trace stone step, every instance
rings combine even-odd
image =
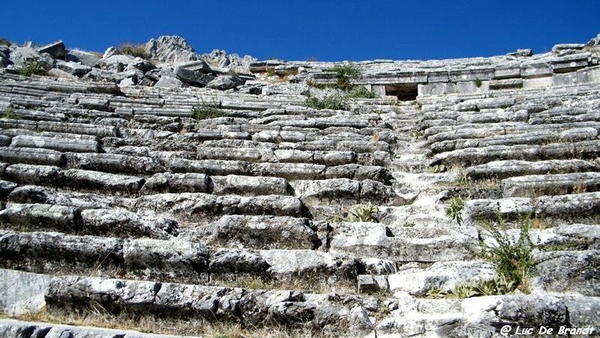
[[[392,230],[384,225],[376,223],[349,223],[345,222],[335,224],[330,243],[330,252],[346,253],[362,257],[371,257],[390,260],[397,262],[432,262],[473,259],[479,250],[478,233],[476,227],[446,228],[415,228],[405,227]]]
[[[516,220],[520,216],[530,213],[533,217],[547,220],[548,222],[569,221],[587,222],[590,221],[594,223],[598,222],[598,209],[600,205],[600,192],[592,192],[588,193],[572,194],[567,195],[545,196],[534,198],[515,197],[496,200],[494,199],[482,199],[466,201],[462,214],[465,225],[476,224],[480,219],[494,221],[499,216],[506,220]]]
[[[521,134],[514,134],[480,138],[464,139],[457,139],[432,143],[430,147],[433,154],[455,150],[457,149],[483,147],[501,145],[527,145],[546,144],[564,142],[574,142],[595,140],[598,134],[598,130],[594,128],[575,128],[565,130],[561,132],[543,131],[537,132],[533,131]]]
[[[466,169],[465,173],[466,177],[473,180],[484,179],[503,179],[517,176],[532,175],[557,174],[564,174],[582,172],[593,172],[598,171],[598,167],[594,162],[581,160],[559,159],[561,160],[531,161],[510,160],[502,161],[494,161],[481,165],[473,166]]]
[[[354,204],[359,203],[372,203],[380,205],[386,204],[393,200],[396,195],[392,188],[379,182],[368,179],[362,181],[358,181],[343,178],[339,179],[313,180],[298,180],[290,182],[291,188],[293,189],[294,195],[301,199],[306,205],[318,205],[324,203],[349,202]]]
[[[97,327],[77,325],[66,325],[43,322],[24,321],[12,319],[0,319],[0,335],[7,338],[26,337],[108,337],[135,338],[193,338],[190,336],[179,336],[158,334],[144,333],[135,330],[111,329]]]
[[[337,322],[348,322],[349,310],[341,303],[324,295],[307,293],[299,291],[236,289],[221,287],[115,279],[105,279],[89,277],[54,277],[50,283],[46,300],[47,307],[53,310],[60,310],[70,312],[74,309],[88,310],[84,304],[97,304],[113,315],[123,312],[135,314],[142,314],[168,318],[193,317],[212,322],[225,322],[232,321],[240,323],[245,327],[256,329],[268,323],[292,330],[298,330],[304,327],[320,327],[333,320]],[[344,333],[346,329],[340,328],[340,333]],[[312,330],[308,329],[309,336]]]
[[[545,195],[565,195],[571,193],[591,192],[600,190],[600,173],[594,172],[589,172],[585,173],[551,174],[541,175],[529,175],[509,178],[502,180],[501,184],[504,197],[535,197]]]
[[[165,213],[172,214],[180,220],[191,221],[207,221],[212,218],[219,217],[223,215],[267,215],[300,217],[309,216],[308,211],[300,199],[290,196],[271,195],[251,197],[243,197],[232,195],[215,196],[210,194],[198,193],[165,193],[161,194],[139,196],[134,205],[134,211],[159,214]]]
[[[597,131],[600,127],[600,123],[592,122],[574,122],[561,124],[543,125],[545,124],[533,125],[528,123],[512,122],[507,122],[491,124],[468,124],[454,125],[446,123],[446,120],[441,120],[440,125],[435,125],[424,129],[424,136],[430,144],[443,141],[462,140],[482,138],[507,135],[516,135],[520,134],[525,135],[532,133],[559,133],[559,138],[561,133],[571,129],[576,130],[584,128],[595,128]],[[571,135],[566,133],[561,136],[568,139]]]
[[[421,337],[471,337],[475,334],[492,337],[499,336],[499,329],[506,326],[509,331],[501,334],[515,336],[523,333],[515,330],[526,328],[536,328],[538,331],[540,327],[553,328],[554,332],[569,325],[569,312],[574,311],[580,313],[581,319],[586,320],[595,310],[597,299],[589,300],[590,304],[586,310],[579,312],[580,307],[571,300],[560,295],[538,294],[525,295],[520,293],[511,295],[479,297],[463,299],[419,299],[407,295],[398,300],[397,309],[392,311],[390,315],[378,321],[375,327],[378,337],[396,337],[400,336]]]
[[[307,218],[267,216],[225,215],[203,228],[196,228],[191,231],[190,237],[206,238],[207,245],[228,248],[267,249],[323,249],[327,244],[328,224],[321,222],[313,222]]]

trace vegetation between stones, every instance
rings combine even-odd
[[[464,206],[464,201],[461,197],[457,196],[452,198],[449,205],[445,210],[447,216],[452,220],[457,222],[459,226],[462,225],[462,210]]]
[[[142,58],[143,59],[149,59],[149,55],[148,54],[145,50],[145,46],[142,44],[123,43],[119,46],[119,50],[124,54]]]
[[[30,59],[26,59],[19,71],[20,74],[28,77],[34,75],[46,75],[47,71],[43,62],[38,59],[32,58],[28,58]]]
[[[379,209],[375,206],[374,206],[369,203],[368,205],[361,205],[357,206],[354,210],[350,211],[345,221],[352,222],[378,222],[377,213],[378,215]]]
[[[208,103],[204,103],[199,106],[192,108],[192,117],[197,121],[206,119],[222,117],[224,116],[222,109],[222,102],[216,100],[212,100],[212,101]]]
[[[520,215],[519,222],[519,234],[516,240],[507,233],[507,226],[499,214],[497,225],[490,222],[482,222],[485,233],[491,237],[495,243],[491,244],[487,243],[483,240],[480,241],[482,250],[481,257],[495,264],[498,275],[510,282],[514,282],[514,288],[526,293],[531,292],[529,278],[530,270],[534,264],[532,253],[537,247],[531,242],[529,233],[532,223],[530,214]]]
[[[337,95],[329,95],[331,96],[326,96],[322,98],[312,97],[306,99],[304,105],[307,107],[317,109],[325,109],[344,110],[348,110],[348,105],[341,96]]]

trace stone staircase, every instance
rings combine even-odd
[[[136,330],[144,330],[143,319],[165,324],[148,330],[154,333],[199,336],[217,333],[204,330],[210,325],[238,325],[246,334],[263,336],[498,337],[503,326],[600,327],[599,241],[600,227],[600,90],[596,81],[536,88],[493,85],[485,92],[419,96],[416,101],[399,102],[385,98],[354,101],[355,110],[315,110],[302,106],[305,96],[298,94],[255,95],[198,88],[172,89],[126,87],[94,82],[68,82],[42,77],[29,78],[0,72],[0,199],[0,302],[8,319],[0,320],[0,334],[9,337],[89,337],[159,337],[130,331],[112,331],[88,326],[108,326],[106,322],[129,319]],[[527,212],[532,218],[531,241],[540,248],[533,253],[536,264],[531,273],[531,294],[516,293],[460,299],[432,297],[433,291],[450,293],[460,284],[493,280],[497,275],[494,265],[481,259],[481,242],[488,239],[480,221],[501,218],[510,226],[518,226],[517,219]],[[445,213],[453,197],[464,200],[460,223],[449,218]],[[218,102],[220,117],[201,119],[194,114],[208,106]],[[74,315],[100,319],[82,328],[67,319]],[[351,223],[353,212],[367,215]]]

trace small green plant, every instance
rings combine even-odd
[[[361,205],[357,206],[354,210],[350,211],[345,221],[352,222],[378,222],[377,213],[378,215],[379,209],[375,206],[374,206],[369,203],[368,205]]]
[[[124,43],[119,46],[119,50],[124,54],[142,58],[143,59],[149,59],[150,57],[146,51],[145,48],[144,44],[143,44]]]
[[[192,108],[192,117],[197,120],[201,120],[213,118],[223,117],[224,115],[222,108],[222,102],[218,101],[215,99],[208,103],[204,103],[199,106]]]
[[[464,201],[461,197],[457,196],[452,198],[449,205],[445,210],[446,214],[450,219],[456,221],[460,227],[461,224],[462,226],[462,210],[464,206]]]
[[[19,71],[20,74],[24,76],[41,75],[46,75],[47,71],[44,63],[40,60],[36,58],[29,58],[25,60]]]
[[[478,79],[477,79],[474,81],[477,88],[480,88],[481,87],[483,83],[482,80]]]
[[[497,216],[498,222],[497,226],[487,222],[482,223],[484,228],[488,234],[495,240],[496,244],[491,246],[481,240],[482,258],[495,264],[498,275],[505,279],[509,283],[514,282],[514,287],[526,293],[530,292],[529,277],[529,271],[533,267],[534,262],[531,254],[536,247],[530,240],[529,233],[532,223],[530,214],[520,215],[519,222],[519,238],[515,241],[512,237],[507,234],[505,223],[500,215]]]
[[[20,115],[14,112],[13,107],[9,105],[6,109],[4,113],[3,115],[2,113],[2,118],[9,119],[20,119],[21,117]]]
[[[509,294],[515,290],[517,286],[515,281],[509,281],[505,276],[499,275],[495,275],[493,279],[489,280],[468,282],[469,283],[456,284],[454,288],[450,291],[444,291],[439,288],[433,288],[429,290],[425,296],[427,298],[437,299],[444,298],[452,298],[461,299],[475,297]]]
[[[424,132],[419,130],[420,131],[412,131],[409,135],[413,138],[417,139],[422,137],[424,136]]]
[[[316,97],[306,98],[304,105],[307,107],[317,109],[326,109],[343,110],[347,110],[348,106],[342,97],[337,95],[330,95],[324,97],[320,99]]]
[[[346,97],[351,98],[368,98],[366,99],[373,98],[377,98],[377,94],[363,86],[357,86],[359,87],[355,87],[351,90],[349,92]]]
[[[326,70],[330,71],[335,72],[337,81],[336,83],[336,87],[345,91],[349,91],[355,86],[351,82],[352,80],[358,78],[361,74],[361,70],[353,63],[352,62],[345,64],[338,64],[332,68]]]
[[[443,164],[439,164],[441,165],[435,165],[427,169],[431,173],[442,173],[447,171],[449,169]]]

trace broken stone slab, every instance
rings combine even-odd
[[[170,239],[178,234],[178,226],[177,222],[171,219],[162,217],[144,217],[132,212],[120,209],[89,209],[81,211],[81,221],[82,225],[79,230],[82,235],[104,236],[131,237],[148,237],[154,239]]]
[[[100,59],[99,56],[93,53],[77,50],[69,50],[64,59],[68,62],[77,62],[89,67],[96,67]]]
[[[238,249],[220,248],[215,251],[211,252],[209,265],[211,273],[211,280],[216,279],[234,279],[244,274],[248,274],[256,276],[266,276],[270,266],[260,254],[259,252],[247,249]]]
[[[51,149],[64,152],[70,151],[83,153],[86,152],[98,153],[101,149],[100,143],[96,140],[74,139],[70,139],[58,136],[50,137],[27,135],[18,135],[12,138],[11,147],[16,148],[40,148]]]
[[[238,248],[263,249],[275,249],[279,248],[296,249],[318,249],[322,244],[317,235],[317,227],[311,223],[309,219],[305,218],[265,216],[225,215],[218,220],[210,224],[206,230],[207,234],[206,241],[208,245],[217,245],[221,247]]]
[[[337,179],[317,180],[298,180],[290,182],[296,196],[308,204],[318,203],[324,201],[337,201],[341,199],[354,201],[358,201],[360,198],[360,184],[359,182],[344,178]]]
[[[492,178],[503,179],[511,177],[526,175],[561,174],[580,172],[587,172],[596,171],[596,167],[593,162],[581,160],[576,160],[562,159],[560,160],[534,161],[506,160],[507,161],[495,161],[480,165],[470,167],[466,169],[466,176],[471,179],[488,179]]]
[[[597,315],[600,311],[600,297],[593,297],[582,295],[575,293],[570,293],[568,294],[561,294],[555,295],[567,306],[569,313],[569,319],[571,327],[584,329],[588,328],[587,333],[582,331],[580,332],[583,334],[590,334],[594,333],[589,328],[597,328],[600,327],[600,320]]]
[[[411,263],[401,269],[396,273],[388,276],[389,287],[392,292],[406,292],[414,296],[424,297],[431,290],[435,289],[447,292],[451,292],[457,285],[492,280],[496,274],[496,270],[493,264],[481,261],[449,261],[447,262],[437,262],[426,268],[421,268]]]
[[[114,173],[115,174],[128,174],[132,175],[149,174],[165,171],[165,169],[156,158],[106,153],[68,153],[67,159],[68,167],[75,169],[81,169],[90,171]]]
[[[36,272],[55,272],[82,271],[79,269],[109,270],[122,265],[122,243],[120,239],[89,236],[75,236],[52,232],[30,232],[24,233],[8,231],[0,231],[0,254],[4,262],[3,266],[23,269]]]
[[[178,65],[175,70],[175,74],[179,80],[186,83],[197,86],[205,86],[215,78],[215,76],[208,74],[212,72],[209,65],[205,62],[200,60],[198,61],[193,61]]]
[[[230,175],[226,176],[211,176],[212,193],[219,195],[225,195],[229,194],[254,196],[261,195],[289,195],[292,190],[286,179],[275,177],[261,177]]]
[[[268,271],[274,276],[282,281],[293,281],[296,276],[300,276],[304,280],[314,279],[323,281],[327,284],[332,284],[339,281],[349,280],[355,279],[357,275],[357,262],[355,259],[340,253],[330,253],[311,250],[259,250],[260,255],[268,263],[270,267]]]
[[[57,68],[70,74],[79,77],[81,77],[85,75],[91,71],[92,69],[91,67],[84,65],[80,63],[71,61],[67,62],[60,60],[58,60],[56,66]]]
[[[429,262],[461,260],[472,258],[478,250],[478,235],[476,227],[463,227],[459,229],[451,228],[398,228],[393,233],[384,224],[363,222],[355,223],[344,222],[338,224],[331,236],[330,252],[341,252],[365,257],[372,257],[392,260],[398,262],[410,262],[414,261]]]
[[[36,274],[12,270],[0,269],[0,310],[4,313],[10,316],[17,316],[40,312],[45,306],[44,295],[50,283],[52,276],[46,275]],[[19,289],[19,293],[14,291]],[[0,330],[1,335],[2,329]]]
[[[80,211],[76,208],[64,206],[48,204],[11,204],[7,205],[5,209],[0,212],[0,223],[10,228],[34,230],[53,230],[71,232],[78,232],[82,227]]]
[[[499,200],[491,199],[478,199],[466,201],[462,211],[463,223],[465,225],[475,226],[482,221],[489,221],[494,222],[500,217],[505,220],[516,220],[527,214],[533,214],[535,211],[535,206],[530,198],[522,198],[515,197],[511,198],[504,198]]]
[[[208,249],[204,244],[196,242],[190,242],[177,240],[139,239],[126,240],[123,244],[123,256],[124,262],[128,270],[136,274],[141,274],[148,278],[157,278],[163,280],[194,281],[208,281],[209,254]]]
[[[557,250],[561,248],[566,248],[572,250],[596,250],[600,249],[600,225],[580,224],[572,224],[563,224],[547,229],[535,231],[530,229],[530,237],[533,244],[546,251]],[[518,239],[519,234],[515,232],[510,234],[513,238]]]
[[[62,167],[65,162],[65,156],[63,153],[49,149],[3,147],[0,150],[0,161],[17,164],[22,163],[38,165],[44,165]]]
[[[590,219],[597,222],[599,217],[598,211],[600,207],[600,192],[593,192],[589,193],[585,193],[569,195],[546,196],[538,197],[534,202],[535,216],[539,218],[550,218],[570,220],[579,220],[581,221]]]
[[[600,283],[598,283],[600,256],[600,251],[596,250],[590,250],[586,251],[568,251],[540,252],[534,255],[535,264],[532,274],[533,275],[532,282],[533,287],[548,292],[569,292],[578,293],[587,296],[599,297],[600,291]]]
[[[95,189],[107,192],[115,193],[116,192],[126,194],[137,194],[144,184],[144,179],[140,177],[112,174],[102,172],[76,169],[68,169],[70,170],[65,170],[60,173],[60,180],[63,185],[73,188],[86,190]]]
[[[40,54],[42,53],[46,53],[50,54],[53,58],[61,59],[65,58],[66,54],[67,54],[65,46],[62,40],[57,41],[37,48],[37,50]]]
[[[4,171],[4,177],[14,182],[21,184],[48,185],[54,186],[59,178],[60,168],[55,166],[47,166],[23,164],[14,164],[6,167]]]
[[[146,180],[140,192],[142,194],[170,193],[191,192],[211,193],[211,188],[210,184],[211,180],[210,177],[204,174],[198,173],[184,173],[180,174],[164,173],[157,173]]]
[[[206,84],[206,87],[213,89],[222,90],[226,90],[230,89],[235,88],[244,84],[244,81],[240,77],[236,76],[228,75],[223,76],[219,76]]]
[[[501,183],[504,197],[533,197],[545,195],[563,195],[576,192],[588,192],[600,190],[600,173],[592,172],[584,173],[550,174],[540,175],[530,175],[515,177],[504,179]]]
[[[156,294],[160,288],[158,282],[142,281],[133,281],[113,279],[104,279],[96,277],[63,276],[61,277],[55,277],[51,280],[46,299],[46,303],[51,307],[60,308],[65,305],[77,307],[77,305],[87,304],[91,301],[97,302],[107,311],[116,311],[131,307],[132,310],[136,308],[141,309],[145,306],[149,306],[153,305]]]

